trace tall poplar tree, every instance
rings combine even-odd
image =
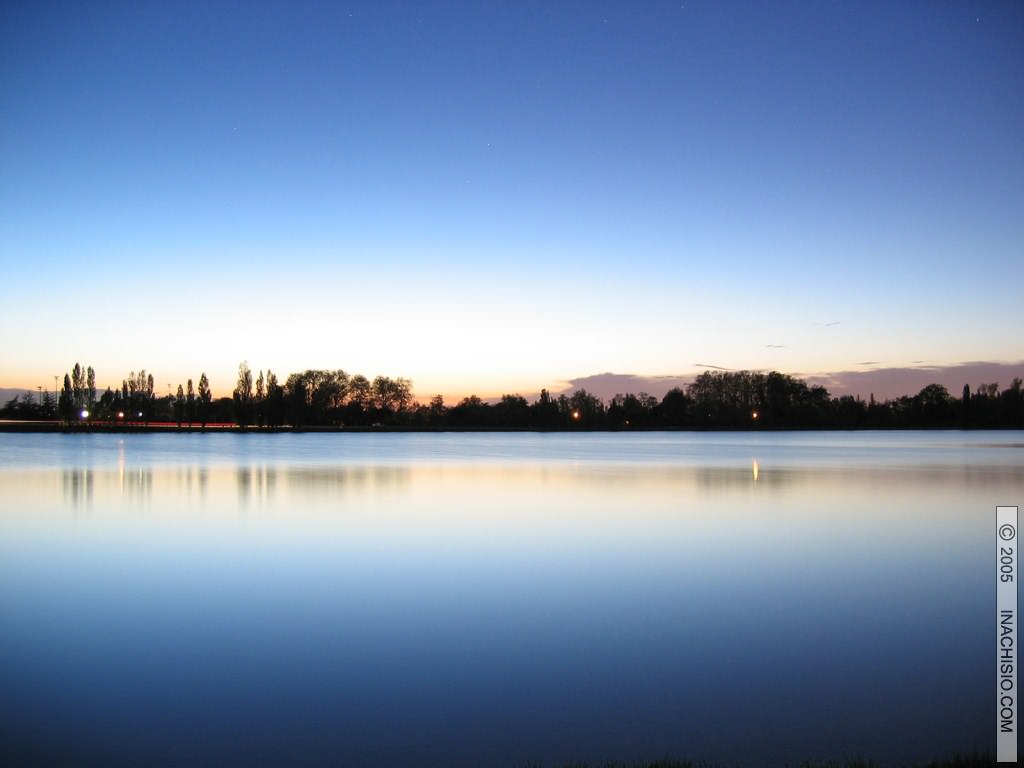
[[[200,377],[198,388],[198,413],[200,421],[204,429],[209,419],[210,408],[212,401],[212,396],[207,376],[204,371]]]

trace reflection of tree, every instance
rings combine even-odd
[[[248,506],[250,502],[255,501],[260,504],[265,504],[273,498],[277,482],[278,470],[271,466],[240,466],[235,469],[236,489],[240,505]]]
[[[250,467],[246,466],[239,466],[236,470],[236,485],[239,504],[244,507],[248,505],[250,500],[252,488],[252,471]]]
[[[406,466],[371,466],[337,467],[290,467],[282,471],[286,481],[289,491],[300,490],[312,496],[342,497],[354,492],[393,490],[408,486],[411,479],[411,469]]]
[[[246,465],[236,467],[231,475],[214,475],[213,483],[224,482],[233,476],[234,490],[239,508],[246,509],[272,505],[281,487],[285,497],[294,499],[295,495],[339,501],[354,494],[388,492],[407,487],[411,480],[411,469],[405,466],[285,466],[281,467]],[[209,481],[207,470],[199,468],[198,481],[200,497],[205,498]]]
[[[197,469],[196,476],[198,491],[200,499],[205,499],[207,495],[209,484],[209,469],[205,466],[199,466]]]
[[[153,488],[153,471],[147,467],[138,467],[123,470],[121,476],[121,488],[122,494],[133,501],[138,503],[147,502],[151,499]]]
[[[74,509],[91,508],[93,499],[94,487],[94,475],[92,469],[67,469],[62,472],[62,486],[65,502]]]

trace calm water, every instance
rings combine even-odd
[[[0,762],[165,765],[505,766],[679,757],[758,766],[860,755],[892,764],[994,745],[995,505],[1024,502],[1024,434],[994,433],[157,435],[0,435]]]

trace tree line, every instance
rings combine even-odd
[[[156,395],[153,374],[140,370],[123,379],[121,387],[97,394],[94,369],[76,363],[57,397],[28,392],[7,402],[0,412],[5,418],[59,420],[66,424],[171,423],[186,427],[228,423],[244,428],[391,427],[425,429],[506,429],[551,430],[698,429],[717,428],[758,429],[1024,428],[1024,396],[1020,377],[1003,390],[995,383],[965,386],[957,399],[941,384],[930,384],[917,393],[883,401],[850,396],[832,397],[825,388],[779,372],[706,371],[685,387],[673,388],[660,399],[642,392],[616,395],[607,402],[584,389],[555,396],[544,389],[533,403],[518,394],[506,394],[493,403],[471,395],[449,406],[439,394],[422,404],[414,399],[410,379],[378,376],[372,379],[342,370],[310,369],[289,375],[282,384],[272,370],[254,372],[243,361],[231,397],[214,398],[205,372],[194,387],[192,378],[164,396]]]

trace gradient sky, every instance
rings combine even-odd
[[[48,387],[77,361],[95,366],[101,388],[146,367],[162,391],[206,371],[216,393],[230,392],[240,360],[280,375],[312,366],[411,378],[418,396],[529,392],[606,371],[644,376],[689,375],[707,365],[809,374],[870,368],[1024,360],[1020,297],[1024,266],[1024,5],[1018,2],[547,2],[3,3],[0,15],[0,387]]]

